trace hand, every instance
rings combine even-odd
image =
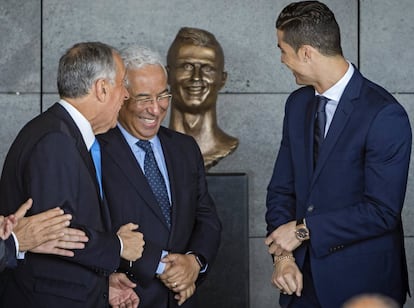
[[[190,254],[169,254],[160,261],[167,263],[164,272],[157,277],[163,282],[166,287],[177,293],[179,293],[188,289],[194,284],[198,277],[200,270],[200,266],[196,260],[194,255]]]
[[[123,258],[130,261],[135,261],[141,257],[143,252],[143,248],[145,243],[143,239],[143,234],[139,232],[133,231],[138,229],[138,225],[131,223],[121,226],[117,233],[117,235],[121,238],[123,245],[123,250],[121,256]]]
[[[34,253],[51,254],[69,257],[73,257],[74,253],[71,249],[82,249],[85,247],[85,243],[89,240],[85,233],[80,230],[71,228],[67,228],[63,230],[64,236],[54,240],[48,241],[30,250],[30,251]]]
[[[291,295],[295,292],[298,297],[302,295],[301,294],[303,287],[303,278],[302,274],[296,264],[294,260],[285,259],[275,264],[271,282],[275,287],[279,289],[281,293]]]
[[[55,208],[29,217],[24,217],[32,205],[32,200],[30,199],[20,207],[14,215],[17,220],[17,224],[14,228],[14,233],[19,243],[19,251],[25,251],[30,250],[48,241],[54,240],[64,236],[64,229],[69,226],[72,216],[69,214],[64,214],[63,210],[59,208]]]
[[[16,216],[13,214],[6,217],[2,216],[0,216],[0,237],[1,239],[6,240],[10,235],[13,230],[13,229],[17,224],[17,220]],[[32,199],[28,199],[25,203],[22,204],[19,210],[24,211],[23,217],[29,208],[30,209],[32,205]]]
[[[190,287],[186,289],[179,292],[180,293],[175,294],[174,298],[178,301],[178,305],[180,306],[189,298],[193,295],[196,289],[195,283],[193,283]]]
[[[6,240],[10,235],[15,224],[16,224],[16,220],[14,216],[14,215],[7,216],[9,217],[0,216],[0,237],[2,240]]]
[[[295,230],[296,232],[296,221],[292,221],[280,226],[275,230],[265,239],[265,243],[268,247],[268,252],[273,255],[279,256],[285,253],[289,253],[293,252],[296,248],[300,246],[301,242],[296,237]]]
[[[139,298],[133,289],[136,287],[136,284],[130,281],[124,273],[112,273],[109,278],[109,303],[112,307],[117,308],[122,308],[126,307],[128,308],[132,307],[134,308],[138,307],[139,302]]]

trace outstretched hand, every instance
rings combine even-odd
[[[124,273],[112,273],[109,278],[109,304],[114,308],[134,308],[138,307],[139,303],[139,296],[135,293],[134,289],[136,286],[136,284],[130,281]]]

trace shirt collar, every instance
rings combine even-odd
[[[352,64],[348,61],[347,61],[349,66],[346,72],[342,78],[330,88],[323,93],[321,94],[315,91],[315,95],[322,95],[326,97],[330,100],[335,100],[333,101],[339,102],[340,99],[343,93],[355,70]]]
[[[62,99],[58,102],[70,115],[73,120],[80,131],[83,139],[87,147],[88,151],[89,151],[95,139],[95,136],[89,121],[72,105],[66,101]]]
[[[136,148],[136,142],[140,139],[132,135],[118,122],[117,125],[128,144],[132,149]],[[160,146],[160,141],[158,136],[156,134],[154,137],[148,140],[149,141],[153,144],[153,147],[159,148]]]

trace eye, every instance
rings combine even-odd
[[[184,70],[189,71],[193,70],[193,65],[189,63],[185,63],[183,66]]]
[[[211,66],[209,65],[205,65],[203,66],[202,67],[202,71],[206,73],[213,72],[214,70],[215,69]]]

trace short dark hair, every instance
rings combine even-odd
[[[224,69],[224,55],[222,47],[213,34],[205,30],[196,28],[184,27],[180,29],[170,47],[167,54],[167,65],[174,61],[173,57],[175,54],[176,48],[175,48],[177,44],[192,44],[198,46],[207,47],[215,49],[217,53],[218,59],[221,59],[223,67]]]
[[[84,96],[88,94],[94,82],[98,79],[102,78],[109,79],[110,82],[114,82],[116,74],[116,67],[113,55],[114,52],[118,52],[112,47],[100,42],[82,42],[74,45],[66,51],[64,55],[60,58],[57,77],[57,86],[60,97],[72,98],[76,98]]]
[[[324,4],[318,1],[302,1],[292,3],[286,6],[279,15],[276,21],[276,28],[283,32],[283,41],[290,45],[296,52],[302,46],[306,44],[318,49],[322,54],[330,56],[338,55],[342,55],[340,32],[339,26],[332,11]]]

